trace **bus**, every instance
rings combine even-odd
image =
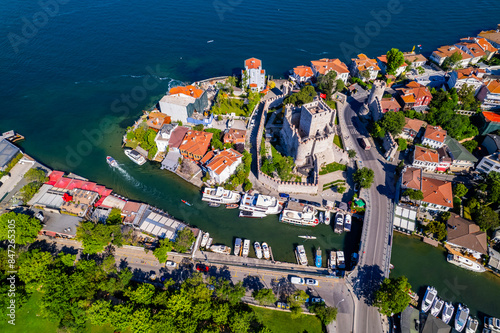
[[[363,149],[364,147],[364,150],[369,150],[371,149],[371,145],[369,140],[366,138],[361,138],[359,139],[360,145]]]

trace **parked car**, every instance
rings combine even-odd
[[[279,196],[282,198],[290,198],[289,194],[285,193],[279,193]]]
[[[307,285],[314,286],[318,286],[318,284],[319,284],[317,280],[310,278],[306,278],[305,280],[305,284]]]
[[[359,185],[360,184],[356,183],[354,185],[354,192],[358,192],[359,190]]]
[[[295,198],[291,197],[289,197],[289,200],[295,202],[299,202],[299,200]]]
[[[209,267],[203,264],[196,264],[196,270],[202,272],[207,272],[209,271]]]
[[[45,217],[44,216],[42,211],[40,211],[35,214],[35,218],[39,219],[42,223],[43,222]]]
[[[303,279],[299,277],[293,276],[290,278],[290,282],[294,284],[304,285],[304,279]]]
[[[324,299],[317,297],[315,297],[311,299],[311,303],[323,303],[325,302]]]
[[[165,264],[166,267],[176,267],[177,265],[178,264],[172,261],[167,261]]]

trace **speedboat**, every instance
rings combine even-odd
[[[424,312],[428,312],[432,306],[435,298],[436,298],[437,294],[437,290],[433,287],[432,286],[428,286],[423,300],[422,299],[421,310]]]
[[[442,313],[442,321],[447,324],[449,323],[453,315],[455,309],[454,308],[452,304],[453,303],[445,302],[444,307]]]
[[[432,313],[430,314],[437,318],[442,309],[444,304],[444,301],[438,297],[435,297],[435,299],[432,306],[430,312]]]
[[[319,246],[318,249],[316,251],[315,262],[315,266],[319,268],[323,267],[322,266],[322,252]]]
[[[308,262],[304,247],[303,245],[298,245],[296,249],[296,255],[298,263],[305,266],[309,263]]]
[[[336,255],[337,257],[337,267],[340,269],[345,269],[345,261],[344,252],[342,251],[337,251]]]
[[[200,244],[200,247],[205,248],[207,244],[209,237],[209,233],[207,232],[208,233],[204,233]]]
[[[334,232],[339,234],[343,232],[344,228],[344,217],[342,213],[338,212],[335,217],[335,223]]]
[[[469,314],[469,310],[465,305],[459,304],[458,305],[458,309],[455,318],[455,322],[454,326],[456,331],[461,332],[462,332],[467,322],[467,321]]]
[[[255,242],[254,244],[254,248],[257,258],[260,259],[262,258],[262,250],[261,246],[259,242]]]
[[[208,205],[209,207],[213,207],[217,208],[215,207],[220,207],[220,204],[218,203],[213,202],[209,202]]]
[[[337,258],[336,251],[330,251],[329,266],[330,269],[335,270],[337,266]]]
[[[206,247],[206,248],[210,248],[213,242],[213,238],[211,237],[210,237],[207,242]]]
[[[347,214],[345,215],[344,226],[344,231],[349,232],[351,231],[351,215]]]
[[[325,225],[330,225],[330,217],[331,215],[330,211],[326,211],[325,214]]]
[[[117,167],[118,165],[117,161],[112,157],[111,156],[107,156],[106,159],[107,163],[111,166],[113,167]]]
[[[239,217],[256,218],[262,218],[267,216],[266,214],[261,212],[255,211],[243,211],[243,210],[239,212]]]
[[[474,318],[469,316],[466,327],[466,333],[474,333],[477,331],[478,325],[478,320]]]
[[[230,254],[231,250],[231,248],[224,245],[212,245],[210,248],[211,251],[217,253],[226,254]]]
[[[314,236],[305,235],[302,235],[298,236],[299,238],[308,239],[316,239],[316,237]]]
[[[263,255],[265,259],[270,259],[270,252],[268,244],[265,242],[263,242],[262,245]]]
[[[139,165],[143,165],[146,161],[145,157],[135,150],[128,149],[123,152],[133,161],[133,162]]]
[[[447,261],[460,267],[476,272],[485,272],[486,270],[482,265],[476,262],[465,257],[450,253],[447,257]]]
[[[241,252],[241,246],[242,242],[241,238],[236,238],[235,242],[234,251],[234,255],[239,256],[240,256]]]
[[[226,209],[233,209],[238,208],[238,204],[232,203],[234,204],[226,204]]]
[[[243,243],[243,247],[242,254],[243,257],[247,257],[249,253],[250,241],[251,240],[245,239]]]

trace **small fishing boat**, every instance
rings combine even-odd
[[[316,237],[314,236],[305,235],[302,235],[298,236],[299,238],[308,239],[316,239]]]
[[[263,255],[265,259],[269,260],[270,258],[270,252],[268,244],[265,242],[263,242],[262,245]]]
[[[206,247],[206,248],[210,248],[213,242],[213,238],[211,237],[210,237],[207,242]]]
[[[458,305],[458,309],[456,314],[455,319],[454,327],[456,331],[461,332],[462,332],[467,322],[467,321],[469,314],[469,310],[465,305],[459,304]]]
[[[207,244],[209,237],[209,233],[207,232],[208,233],[204,233],[200,244],[200,247],[205,248]]]
[[[306,257],[305,249],[303,245],[298,245],[295,252],[298,263],[305,266],[308,264],[307,255]]]
[[[422,299],[421,310],[424,312],[428,312],[432,306],[437,295],[437,291],[434,287],[430,286],[428,286],[423,300]]]
[[[345,259],[344,252],[342,251],[337,251],[336,255],[337,259],[337,267],[340,269],[345,269]]]
[[[455,309],[454,308],[452,304],[453,303],[445,302],[444,307],[442,313],[442,321],[447,324],[449,323],[453,315]]]
[[[247,257],[249,253],[250,244],[250,240],[246,239],[245,239],[243,243],[243,247],[242,254],[243,257]]]
[[[316,249],[315,263],[316,267],[321,268],[322,266],[322,252],[319,246],[317,250]]]
[[[329,266],[330,269],[335,270],[337,266],[337,258],[336,251],[330,251]]]
[[[257,258],[260,259],[262,258],[262,250],[261,246],[259,242],[255,242],[254,244],[254,248]]]
[[[118,163],[117,162],[113,157],[109,156],[107,156],[106,159],[107,163],[112,167],[118,167]]]
[[[444,301],[438,297],[436,297],[430,311],[431,315],[435,317],[438,317],[443,307],[444,303]]]
[[[209,202],[208,205],[210,207],[215,207],[213,208],[220,207],[220,204],[219,203]]]
[[[233,209],[238,208],[239,205],[234,203],[232,204],[226,204],[226,209]]]
[[[330,225],[330,219],[331,215],[330,211],[326,211],[325,214],[325,225]]]
[[[185,200],[181,199],[181,202],[189,206],[191,206],[193,205]]]
[[[235,242],[234,251],[234,255],[239,256],[241,255],[241,251],[242,239],[240,238],[236,238]]]
[[[478,320],[474,318],[469,316],[466,327],[466,333],[474,333],[477,331],[478,327]]]

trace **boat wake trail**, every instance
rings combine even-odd
[[[313,55],[317,55],[317,56],[326,54],[329,53],[325,51],[320,53],[316,53],[310,52],[306,50],[297,48],[296,50],[307,53]]]
[[[119,165],[113,169],[115,169],[131,184],[135,187],[142,190],[142,191],[156,195],[162,195],[162,193],[156,189],[149,187],[145,185],[141,182],[128,173],[127,171],[118,164]]]

